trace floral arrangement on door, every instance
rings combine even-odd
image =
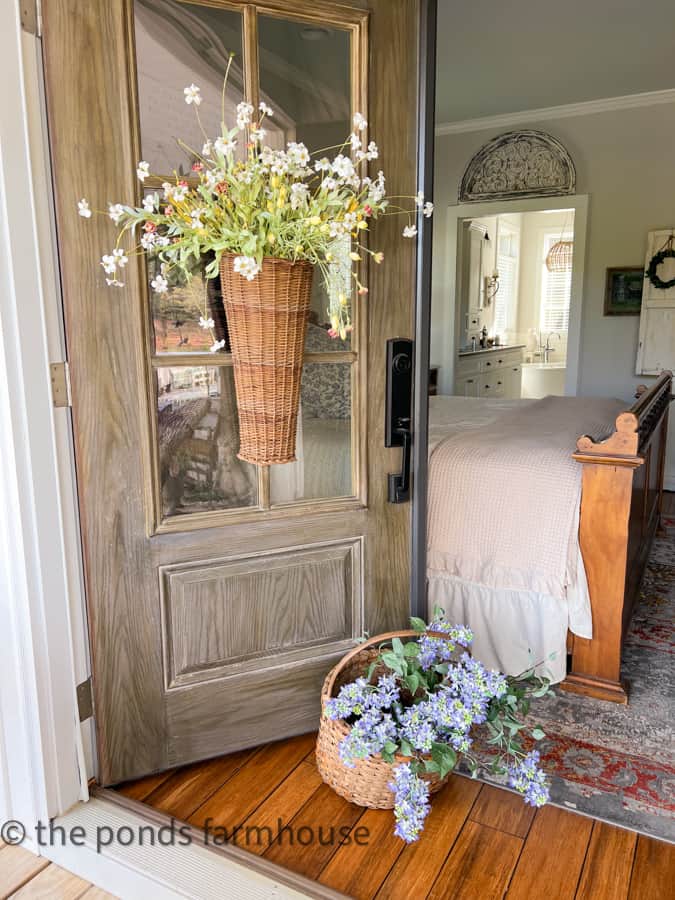
[[[158,191],[147,194],[140,207],[111,202],[106,213],[119,229],[116,245],[100,259],[108,286],[121,287],[130,256],[146,253],[158,259],[160,269],[150,284],[155,293],[166,293],[171,284],[187,280],[205,257],[211,258],[205,270],[206,278],[220,278],[232,349],[240,428],[240,459],[263,465],[295,460],[295,438],[306,328],[314,269],[322,274],[329,297],[330,335],[344,339],[351,326],[349,301],[335,268],[343,264],[341,248],[348,244],[348,261],[357,295],[368,293],[361,279],[359,264],[365,257],[380,265],[384,254],[368,246],[365,239],[372,222],[385,214],[403,214],[408,218],[402,232],[407,239],[416,237],[419,215],[432,216],[433,205],[422,197],[386,198],[385,174],[380,170],[374,178],[367,174],[368,164],[380,156],[376,142],[367,138],[367,120],[358,112],[353,117],[353,130],[343,144],[311,154],[303,143],[292,141],[283,150],[267,146],[265,122],[274,112],[264,101],[256,109],[245,100],[237,105],[236,121],[228,128],[225,122],[224,101],[231,56],[223,89],[223,111],[220,136],[205,136],[201,150],[179,143],[193,160],[190,183],[177,174]],[[195,109],[199,125],[200,88],[194,84],[184,89],[184,101]],[[213,335],[214,322],[205,309],[199,325],[212,331],[214,353],[225,345]],[[136,173],[142,184],[151,175],[148,162],[140,161]],[[85,197],[78,202],[79,215],[89,219],[93,211]],[[392,203],[392,199],[408,199],[410,210]]]
[[[504,777],[529,805],[540,807],[549,800],[548,780],[539,765],[539,752],[528,745],[545,737],[542,727],[525,722],[532,699],[541,698],[550,691],[549,680],[536,674],[536,666],[514,678],[489,670],[467,652],[474,638],[468,627],[447,623],[443,611],[436,608],[434,621],[428,626],[420,618],[411,618],[412,630],[376,636],[357,646],[328,674],[322,692],[322,715],[316,750],[317,765],[323,780],[348,801],[371,808],[394,808],[395,834],[407,842],[418,840],[430,809],[430,795],[442,788],[462,756],[473,777],[484,767],[494,776]],[[473,744],[477,737],[481,742],[481,754],[474,753]]]

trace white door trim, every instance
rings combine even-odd
[[[87,796],[85,758],[75,692],[76,683],[86,675],[87,659],[76,521],[75,482],[71,459],[69,410],[52,408],[49,361],[62,358],[58,284],[51,215],[51,195],[40,87],[40,40],[21,31],[18,1],[8,5],[0,38],[0,75],[4,87],[0,121],[0,241],[4,252],[0,269],[0,546],[0,657],[4,661],[0,690],[0,816],[22,820],[30,834],[35,822],[60,814]]]
[[[439,289],[434,290],[434,297],[442,300],[444,306],[441,314],[432,316],[432,327],[442,327],[445,338],[443,342],[443,357],[440,361],[443,393],[452,393],[454,389],[454,374],[459,311],[456,302],[456,268],[458,252],[459,225],[462,220],[473,217],[477,218],[507,213],[534,212],[555,209],[575,209],[574,230],[575,251],[573,259],[570,314],[568,331],[565,394],[577,395],[581,377],[580,363],[581,325],[583,301],[589,195],[566,195],[566,196],[467,203],[449,206],[447,210],[447,225],[445,262],[441,276],[445,290]]]

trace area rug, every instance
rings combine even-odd
[[[625,706],[595,700],[555,689],[554,693],[538,703],[536,716],[547,734],[538,745],[544,769],[551,775],[551,800],[554,804],[665,840],[675,841],[675,680],[673,672],[675,657],[675,520],[665,519],[666,536],[655,540],[624,648],[622,674],[629,684],[629,704]]]

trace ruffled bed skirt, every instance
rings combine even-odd
[[[557,684],[566,677],[566,643],[568,627],[585,637],[591,637],[590,621],[571,622],[567,604],[558,599],[531,591],[493,588],[467,581],[456,576],[429,570],[428,578],[429,617],[432,618],[434,607],[442,607],[448,621],[469,626],[475,634],[471,653],[489,668],[498,670],[509,675],[517,675],[534,665],[539,663],[537,671]]]

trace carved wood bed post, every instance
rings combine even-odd
[[[632,408],[618,416],[615,430],[608,439],[597,443],[587,436],[580,437],[573,458],[583,465],[579,538],[590,593],[593,625],[593,638],[589,640],[573,635],[571,670],[561,687],[567,690],[621,703],[629,702],[626,688],[620,677],[622,640],[629,622],[633,601],[637,593],[649,550],[660,519],[668,412],[671,397],[672,373],[665,372],[650,390],[642,392]]]

